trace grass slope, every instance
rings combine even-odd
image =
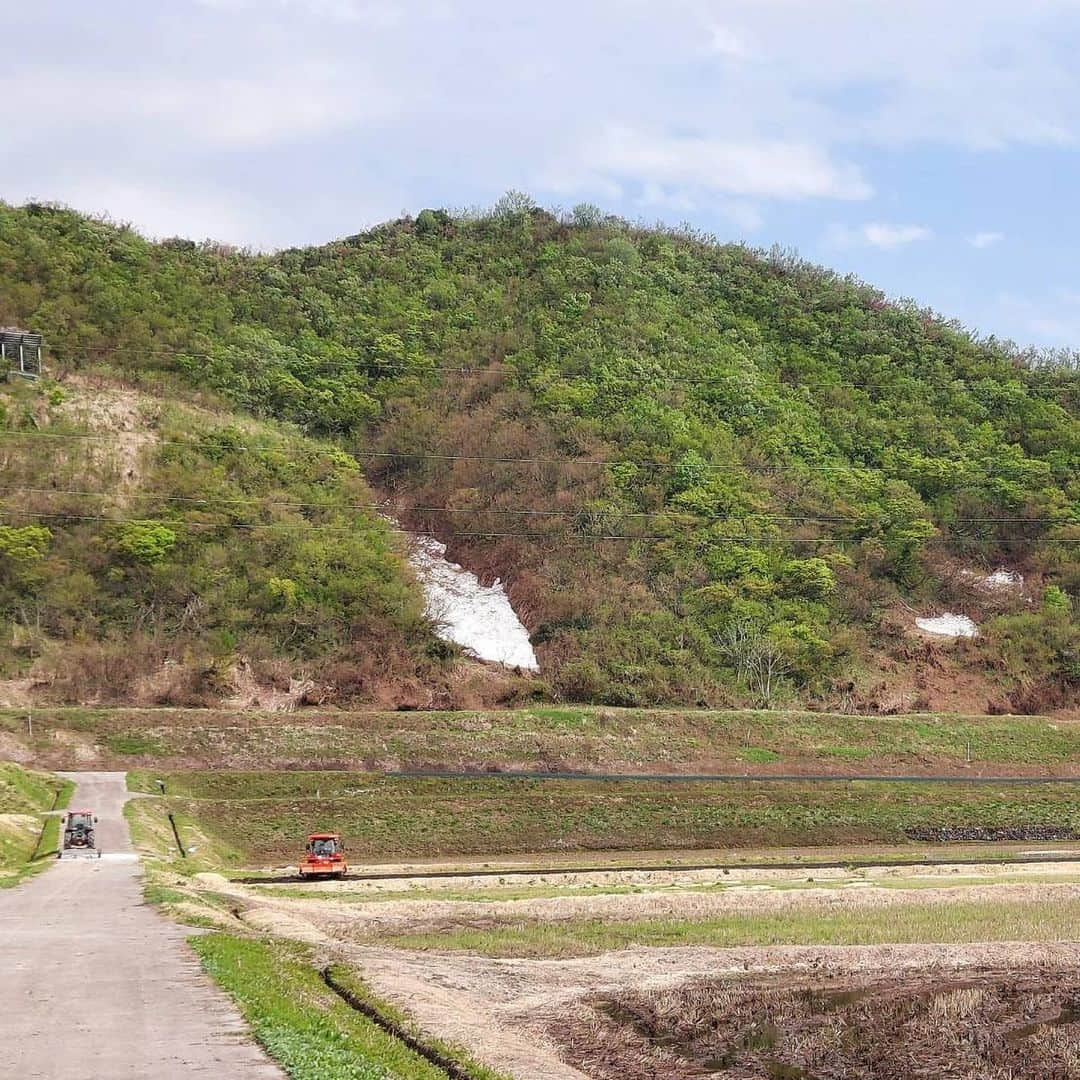
[[[0,440],[5,462],[5,500],[19,506],[18,524],[0,525],[0,610],[12,625],[0,644],[0,677],[34,673],[42,695],[58,701],[96,700],[199,705],[258,694],[296,702],[306,692],[326,696],[329,683],[337,700],[371,700],[385,686],[390,697],[423,683],[432,689],[448,682],[451,653],[437,642],[424,615],[421,591],[406,563],[401,539],[372,508],[373,495],[352,456],[313,441],[283,424],[256,422],[225,410],[90,383],[65,388],[0,384],[0,427],[17,436]],[[119,444],[108,441],[119,428]]]
[[[42,772],[25,769],[11,762],[0,762],[0,888],[18,884],[26,875],[44,866],[44,859],[56,854],[59,837],[59,817],[45,817],[46,812],[65,808],[73,788],[72,783]]]
[[[1076,371],[1048,366],[863,285],[775,253],[767,255],[683,233],[637,229],[586,208],[563,220],[512,199],[471,219],[430,211],[321,247],[258,256],[178,240],[152,245],[131,231],[41,204],[0,208],[0,319],[44,331],[57,368],[115,375],[167,396],[183,385],[215,390],[245,412],[286,420],[359,456],[374,447],[368,478],[406,506],[451,507],[455,513],[405,513],[449,542],[456,557],[506,581],[534,636],[550,693],[563,698],[627,705],[817,698],[871,705],[897,699],[934,705],[967,681],[968,705],[1034,712],[1075,702],[1080,679],[1075,613],[1080,449]],[[283,649],[294,673],[341,631],[319,620],[327,603],[355,616],[354,597],[322,538],[284,552],[288,573],[253,575],[273,619],[241,589],[239,617],[209,620],[198,636],[228,655],[251,633]],[[72,595],[104,584],[77,561],[61,575],[24,584],[52,637],[70,640],[82,629]],[[983,621],[981,640],[931,652],[912,636],[903,598],[921,607],[961,607]],[[201,543],[185,533],[140,588],[162,594],[152,617],[173,624],[214,585],[204,577],[193,597],[169,591],[178,558],[202,565]],[[961,571],[1004,563],[1025,572],[1033,602],[979,591]],[[425,661],[411,631],[375,603],[376,614],[407,639],[397,661],[422,680]],[[131,614],[106,604],[92,638],[129,635]],[[221,495],[211,463],[189,454],[190,484]],[[18,408],[4,426],[27,430],[40,422]],[[227,565],[233,531],[208,539]],[[34,524],[14,512],[27,505],[7,500],[13,526]],[[611,533],[654,537],[616,543],[595,540]],[[152,517],[166,529],[177,515],[158,506]],[[84,544],[109,529],[72,529]],[[309,583],[307,563],[329,572]],[[365,592],[384,597],[374,573]],[[762,648],[774,678],[761,677]],[[6,615],[16,615],[9,581]]]
[[[429,857],[551,852],[817,846],[830,844],[903,843],[909,828],[1044,826],[1080,830],[1080,813],[1076,785],[948,784],[864,781],[829,783],[739,781],[725,784],[693,783],[408,779],[357,773],[244,773],[215,771],[167,774],[167,804],[207,837],[227,845],[239,864],[285,863],[294,860],[308,831],[323,829],[342,832],[353,860],[397,860]],[[131,783],[150,791],[151,774],[134,774]],[[140,811],[160,815],[164,804],[148,802]]]
[[[33,739],[27,737],[24,711],[0,709],[0,732],[20,741],[37,762],[62,769],[77,760],[100,767],[275,769],[392,769],[433,767],[480,770],[515,768],[629,772],[772,772],[1080,775],[1080,722],[1039,717],[922,715],[869,717],[822,713],[530,707],[511,710],[465,710],[457,712],[345,712],[310,709],[292,714],[162,709],[35,709]]]

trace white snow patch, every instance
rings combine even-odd
[[[513,610],[502,583],[497,579],[491,587],[483,586],[475,574],[445,559],[446,546],[430,536],[414,537],[410,547],[409,561],[416,571],[426,594],[426,614],[436,622],[439,636],[460,645],[481,659],[534,671],[540,669],[526,629]]]
[[[976,625],[969,617],[946,612],[939,616],[930,618],[919,617],[915,619],[916,626],[929,633],[944,636],[972,638],[978,636],[978,630]]]
[[[1005,568],[1000,568],[987,575],[970,570],[961,571],[962,576],[972,581],[975,587],[989,591],[999,591],[1009,589],[1022,589],[1024,585],[1024,577],[1019,572]]]
[[[1023,574],[1004,568],[1000,568],[990,574],[981,578],[979,584],[986,588],[995,590],[1022,587],[1024,583]]]

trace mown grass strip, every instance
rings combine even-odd
[[[0,763],[0,803],[5,809],[0,812],[0,823],[7,822],[8,828],[0,828],[0,887],[11,887],[43,869],[59,850],[60,824],[59,812],[67,806],[74,788],[74,783],[46,773],[24,769],[12,763]]]
[[[51,814],[44,816],[40,838],[31,859],[31,863],[58,855],[60,847],[60,831],[61,821],[60,812],[67,808],[76,785],[70,780],[62,779],[56,788],[51,807]]]
[[[190,941],[204,968],[234,999],[262,1048],[295,1080],[448,1080],[448,1073],[424,1058],[331,990],[311,963],[310,951],[293,943],[256,941],[215,932]],[[500,1080],[494,1073],[468,1073],[469,1080]]]
[[[418,1080],[446,1080],[445,1074],[407,1048],[367,1018],[358,1014],[324,985],[302,946],[247,940],[223,934],[211,934],[191,941],[205,968],[235,1000],[260,1045],[296,1080],[384,1080],[391,1077],[414,1077]]]
[[[53,809],[62,809],[66,804],[74,787],[71,782],[41,771],[24,768],[12,762],[0,761],[0,813],[38,813]]]
[[[50,857],[54,857],[58,854],[60,845],[60,826],[61,820],[59,816],[50,816],[45,818],[39,840],[31,861],[36,862]]]
[[[550,923],[522,920],[481,929],[470,928],[426,933],[388,935],[378,939],[381,943],[414,950],[453,950],[503,958],[553,958],[594,955],[635,946],[673,947],[702,946],[725,948],[748,946],[813,945],[937,944],[1003,941],[1059,942],[1080,940],[1080,899],[1059,899],[1043,901],[953,901],[911,899],[903,903],[831,911],[811,904],[774,911],[724,913],[699,919],[655,918],[640,920],[583,919]]]

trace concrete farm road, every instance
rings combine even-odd
[[[0,893],[0,1077],[39,1080],[282,1080],[283,1075],[251,1040],[241,1016],[226,996],[203,973],[185,940],[192,932],[170,922],[143,903],[140,868],[121,809],[128,797],[124,773],[63,773],[77,783],[71,808],[93,810],[98,816],[97,836],[104,854],[102,859],[61,861],[21,885]]]

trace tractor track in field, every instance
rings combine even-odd
[[[838,861],[773,861],[730,863],[716,861],[693,863],[650,863],[556,866],[537,865],[498,869],[482,867],[453,869],[358,872],[350,870],[345,881],[389,881],[406,879],[427,880],[481,877],[486,878],[510,878],[522,876],[566,876],[586,874],[602,874],[665,872],[696,872],[718,870],[759,871],[810,871],[909,868],[915,869],[954,866],[1001,866],[1080,862],[1080,849],[1069,851],[990,857],[928,857],[894,860],[854,859]],[[296,874],[231,877],[234,883],[247,885],[300,883],[307,880]]]

